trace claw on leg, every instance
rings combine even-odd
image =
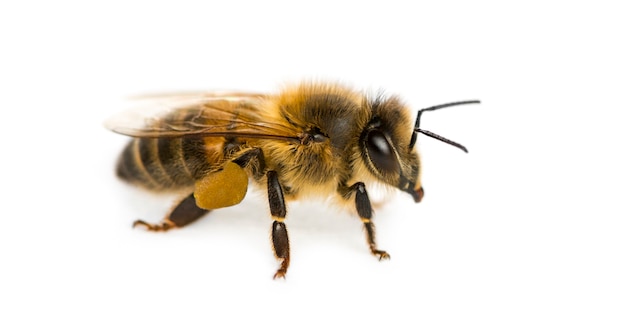
[[[372,254],[378,257],[379,261],[381,261],[385,259],[390,259],[390,255],[385,251],[381,250],[378,250],[374,248],[371,248],[371,250]]]
[[[282,278],[284,279],[287,271],[287,267],[282,265],[280,265],[282,266],[278,269],[273,277],[273,279]]]

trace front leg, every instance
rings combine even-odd
[[[273,249],[277,258],[282,260],[280,268],[275,273],[274,278],[284,278],[290,262],[290,255],[288,233],[284,221],[286,214],[286,208],[284,200],[282,188],[278,180],[278,177],[276,171],[268,171],[266,175],[268,188],[268,195],[270,210],[273,220],[272,231],[271,233]]]
[[[366,233],[367,240],[371,253],[376,256],[381,260],[390,258],[389,254],[383,250],[378,249],[375,242],[375,227],[372,221],[373,211],[364,183],[358,182],[344,190],[344,197],[350,197],[352,193],[355,193],[355,203],[357,212],[363,223]]]

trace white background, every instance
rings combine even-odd
[[[311,1],[131,2],[27,1],[0,4],[0,100],[2,127],[0,261],[0,324],[136,324],[319,323],[523,324],[626,324],[626,239],[624,129],[626,58],[623,11],[618,2],[526,1],[514,4],[492,1],[440,1],[428,3]],[[156,222],[169,208],[173,198],[151,196],[121,183],[113,175],[114,162],[126,139],[102,128],[102,121],[119,110],[124,96],[157,92],[222,89],[274,91],[286,82],[312,78],[345,82],[357,88],[400,94],[414,109],[455,100],[482,99],[483,105],[462,106],[424,115],[423,127],[465,144],[469,155],[422,135],[417,145],[423,158],[425,199],[416,206],[407,194],[399,194],[376,212],[379,246],[389,251],[393,259],[380,263],[368,253],[358,217],[309,201],[290,205],[288,218],[293,260],[286,280],[271,280],[277,265],[269,243],[270,217],[262,194],[250,194],[240,206],[215,212],[188,228],[157,235],[129,227],[136,217]]]

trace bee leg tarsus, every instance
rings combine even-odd
[[[284,223],[279,221],[274,221],[272,228],[272,242],[275,254],[278,259],[281,259],[281,264],[279,268],[274,275],[274,279],[279,278],[285,278],[285,277],[290,261],[289,243],[287,229]]]
[[[200,208],[196,205],[194,195],[192,193],[180,202],[171,212],[168,216],[158,223],[151,224],[142,220],[136,220],[133,224],[133,228],[139,226],[143,226],[149,231],[166,231],[175,228],[180,228],[185,226],[205,215],[210,210],[205,210]]]
[[[381,250],[373,249],[371,251],[373,255],[377,256],[380,262],[381,261],[386,259],[390,259],[390,255],[385,251]]]
[[[145,230],[158,232],[159,231],[166,231],[168,230],[177,227],[169,220],[164,220],[159,223],[152,224],[144,221],[142,220],[136,220],[133,224],[133,228],[137,227],[138,226],[142,226],[147,229]]]
[[[390,259],[390,256],[386,251],[377,249],[377,247],[375,241],[375,229],[373,223],[370,221],[363,221],[366,232],[366,236],[369,246],[370,250],[373,255],[378,257],[379,261]]]
[[[281,267],[280,269],[276,271],[275,276],[274,274],[273,279],[281,278],[285,279],[286,271],[286,269],[284,269]]]

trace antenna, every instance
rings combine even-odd
[[[443,137],[434,133],[420,128],[421,116],[423,112],[436,110],[453,106],[463,105],[470,104],[478,104],[481,102],[478,100],[470,100],[466,101],[461,101],[448,103],[434,106],[426,108],[419,110],[417,116],[413,132],[409,146],[409,150],[413,148],[416,142],[417,134],[420,133],[438,140],[458,148],[467,153],[467,149],[462,145],[458,143]]]

